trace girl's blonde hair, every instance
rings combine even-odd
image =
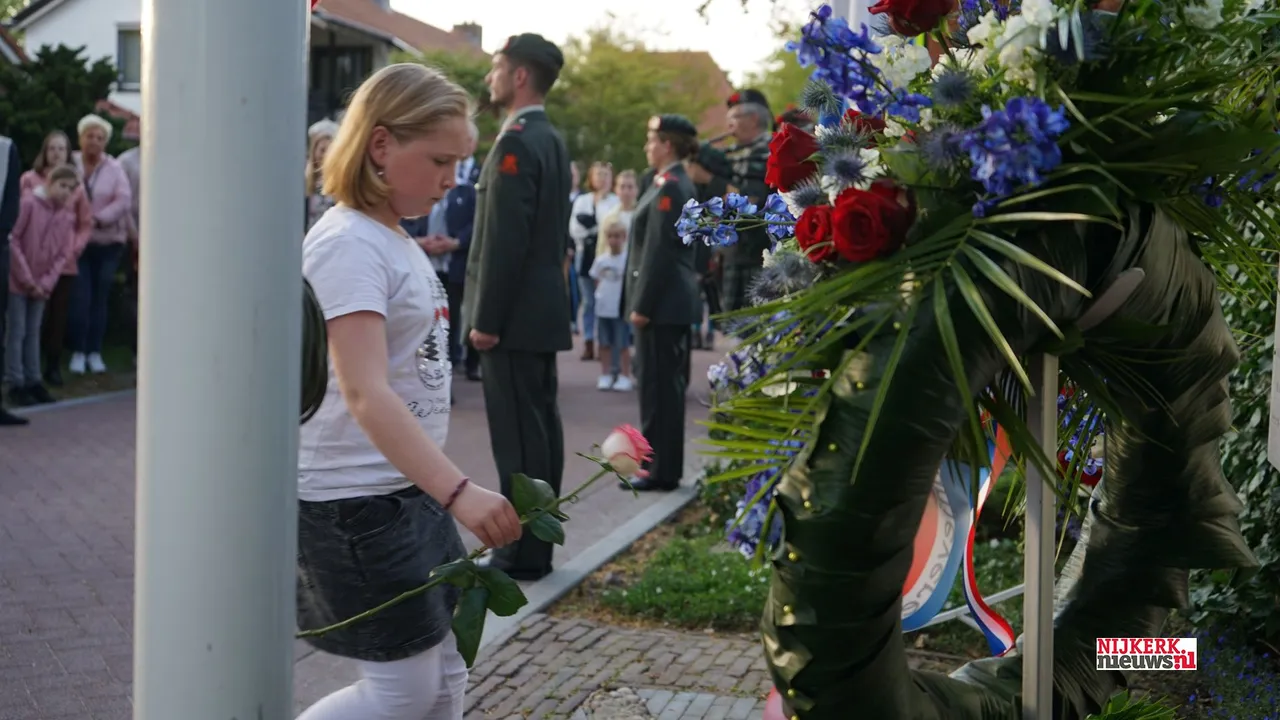
[[[611,256],[614,254],[607,241],[608,236],[614,229],[621,230],[624,236],[624,242],[629,234],[629,230],[626,223],[622,220],[620,215],[615,211],[606,217],[601,229],[601,237],[605,242],[598,243],[597,254]]]
[[[391,192],[368,153],[368,144],[376,127],[384,127],[399,143],[408,142],[427,134],[441,121],[471,115],[471,101],[466,91],[436,70],[412,62],[386,66],[364,81],[354,94],[328,151],[322,168],[323,192],[338,202],[361,211],[367,211],[385,202]]]
[[[61,138],[66,146],[69,155],[70,151],[70,142],[66,134],[60,130],[53,130],[46,135],[42,144],[39,154],[34,161],[33,168],[36,172],[42,175],[50,168],[47,157],[49,146],[55,138]]]
[[[629,179],[638,185],[637,175],[634,169],[624,169],[616,174],[614,181],[614,186],[615,192],[618,185],[625,179]]]

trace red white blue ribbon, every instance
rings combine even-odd
[[[999,479],[1011,455],[1011,446],[1003,429],[997,428],[995,443],[988,442],[991,460],[991,471],[981,477],[969,527],[963,564],[963,593],[972,618],[986,637],[993,655],[998,657],[1006,654],[1016,645],[1012,628],[1004,618],[987,605],[978,586],[973,557],[976,529],[981,511],[994,486]]]

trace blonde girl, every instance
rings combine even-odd
[[[469,155],[470,100],[465,91],[434,70],[415,64],[396,64],[382,69],[360,85],[323,163],[323,192],[337,201],[308,233],[303,245],[303,272],[314,289],[327,323],[331,367],[327,395],[315,416],[301,428],[299,461],[298,622],[304,630],[327,626],[376,606],[426,582],[433,568],[461,557],[464,550],[455,519],[491,548],[509,545],[521,536],[520,520],[507,500],[466,477],[443,452],[449,422],[451,369],[448,351],[448,297],[424,254],[400,226],[401,218],[423,216],[455,185],[456,163]],[[461,720],[468,673],[450,628],[458,590],[444,584],[341,630],[308,639],[317,649],[357,660],[363,679],[317,702],[299,720]]]

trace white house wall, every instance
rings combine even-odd
[[[63,45],[73,48],[83,46],[90,62],[105,58],[116,65],[118,44],[117,31],[122,27],[139,27],[142,13],[142,0],[63,0],[40,12],[23,31],[23,43],[29,55],[33,55],[40,47]],[[108,99],[135,114],[141,113],[140,92],[113,92]]]

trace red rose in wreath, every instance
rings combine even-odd
[[[799,247],[812,262],[821,262],[832,258],[835,252],[831,242],[832,218],[832,207],[828,205],[816,205],[805,209],[796,223],[795,234]]]
[[[813,176],[817,171],[817,163],[810,158],[820,150],[816,138],[790,123],[784,123],[771,139],[769,147],[770,153],[766,168],[765,183],[781,192],[787,192],[797,185]]]
[[[956,9],[955,0],[880,0],[868,9],[871,14],[889,14],[891,28],[900,35],[913,36],[928,32],[938,28],[942,20]]]
[[[853,108],[848,108],[845,113],[844,118],[845,122],[852,125],[858,132],[865,135],[869,135],[876,132],[883,132],[887,126],[885,120],[881,117],[864,114]]]
[[[902,244],[914,218],[914,213],[900,198],[902,191],[890,183],[876,183],[868,190],[846,189],[837,196],[831,219],[832,238],[835,252],[848,262],[865,262],[890,254]]]

